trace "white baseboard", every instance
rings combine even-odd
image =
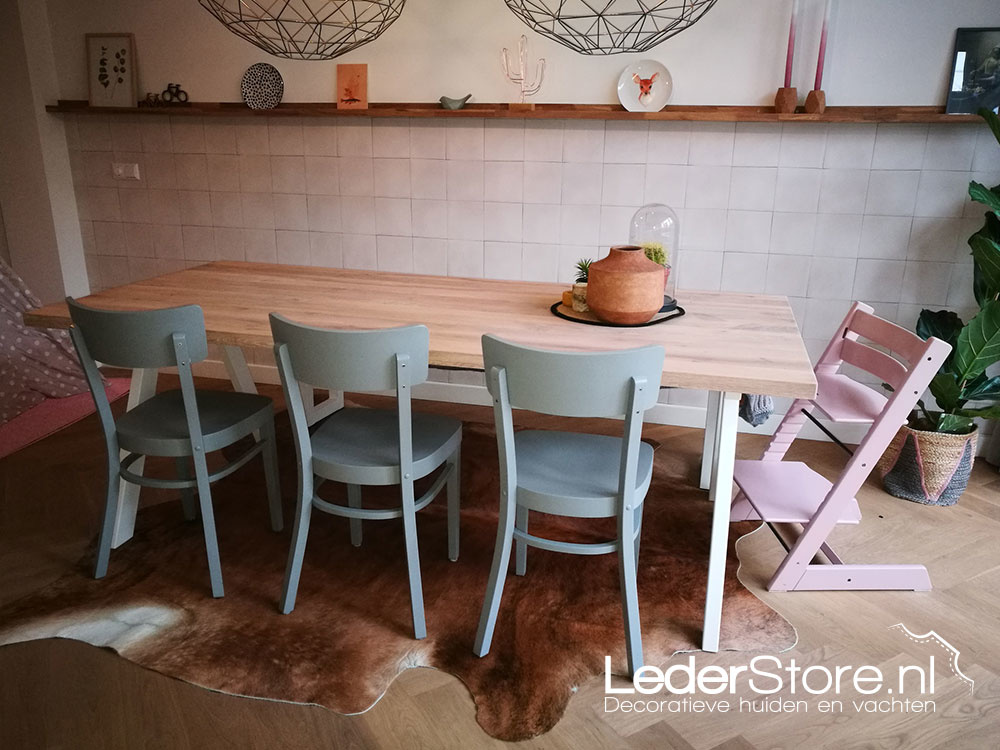
[[[465,404],[490,406],[492,401],[485,386],[429,381],[413,388],[413,398]],[[704,429],[707,410],[703,407],[660,403],[646,413],[645,420],[651,423]],[[194,373],[198,376],[230,380],[223,362],[215,360],[206,360],[194,365]],[[862,425],[833,425],[825,423],[843,442],[852,444],[859,442],[866,431]],[[280,379],[276,367],[272,365],[248,364],[255,383],[280,384]],[[782,414],[774,414],[763,424],[755,428],[740,420],[739,431],[743,433],[772,435],[780,422]],[[829,441],[828,437],[811,422],[807,422],[799,436],[806,439]]]

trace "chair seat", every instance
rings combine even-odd
[[[816,373],[818,397],[813,401],[818,409],[836,423],[872,423],[879,417],[887,402],[887,398],[872,388],[853,380],[845,375],[837,373]]]
[[[313,467],[314,473],[327,479],[350,484],[383,485],[400,483],[398,420],[397,411],[359,408],[344,408],[327,418],[312,435]],[[439,415],[412,413],[413,478],[418,479],[432,472],[446,460],[460,444],[462,424],[459,420]]]
[[[184,456],[192,454],[181,390],[173,390],[157,394],[128,411],[119,418],[116,425],[119,444],[122,449],[146,455],[167,456]],[[197,390],[196,397],[206,452],[218,450],[253,432],[273,418],[273,408],[271,399],[261,395],[227,391]]]
[[[832,483],[801,462],[783,461],[740,460],[735,462],[734,480],[763,521],[775,523],[805,523],[810,521],[832,487]],[[861,521],[861,511],[855,498],[850,498],[838,515],[837,523],[856,524]]]
[[[585,518],[609,517],[616,515],[622,444],[621,438],[607,436],[554,431],[525,430],[516,433],[514,438],[517,470],[517,504],[541,512]],[[636,479],[636,505],[641,504],[652,477],[653,447],[640,441]]]

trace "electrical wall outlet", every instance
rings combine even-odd
[[[115,180],[140,180],[139,163],[112,163],[112,175]]]

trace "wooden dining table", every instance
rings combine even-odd
[[[534,347],[584,351],[617,350],[656,343],[666,350],[660,386],[709,391],[701,480],[714,504],[702,646],[707,651],[718,651],[732,493],[739,399],[743,392],[793,398],[815,398],[817,385],[806,350],[786,297],[684,290],[678,296],[686,315],[655,326],[626,328],[584,325],[556,317],[549,309],[565,288],[562,284],[477,279],[239,262],[215,262],[101,291],[82,300],[85,304],[112,310],[145,310],[195,303],[203,308],[208,341],[221,345],[227,370],[237,390],[256,391],[244,351],[273,346],[267,314],[277,311],[298,322],[333,328],[368,329],[420,323],[429,327],[431,366],[482,370],[481,337],[485,332]],[[117,547],[133,535],[139,486],[123,482],[113,544]],[[25,313],[25,323],[36,327],[69,328],[68,306],[59,302]],[[156,371],[135,370],[128,408],[155,394]],[[313,421],[343,404],[335,395],[320,405],[307,393]]]

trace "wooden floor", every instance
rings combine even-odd
[[[842,556],[856,562],[924,562],[936,587],[930,593],[767,593],[762,589],[781,552],[773,537],[763,529],[740,542],[741,580],[798,627],[799,643],[780,658],[805,666],[870,664],[893,670],[903,663],[926,663],[923,650],[887,628],[901,621],[917,634],[933,629],[961,650],[960,667],[977,682],[973,697],[955,679],[941,680],[934,714],[819,714],[812,699],[809,712],[760,715],[736,712],[712,715],[690,713],[626,715],[605,712],[603,681],[581,684],[562,721],[550,733],[522,745],[531,748],[628,748],[745,750],[751,748],[999,748],[1000,739],[1000,474],[981,463],[964,498],[952,509],[927,508],[888,497],[873,483],[859,495],[865,519],[859,527],[840,527],[834,538]],[[502,745],[478,729],[470,696],[458,679],[430,669],[411,669],[397,678],[381,701],[364,715],[345,717],[318,707],[244,699],[213,693],[137,667],[111,653],[73,641],[48,640],[0,648],[0,748],[286,748],[476,748]],[[102,452],[94,417],[0,461],[0,603],[8,602],[58,577],[77,559],[96,528],[103,483]],[[694,482],[700,450],[701,431],[650,425],[645,434],[688,456]],[[803,442],[792,457],[806,460],[824,472],[835,472],[843,457],[832,444]],[[420,403],[419,408],[452,412],[469,421],[490,421],[488,409]],[[746,653],[698,654],[695,666],[747,664]],[[762,438],[741,436],[738,453],[747,458],[760,454]],[[144,490],[144,504],[170,496]],[[744,689],[731,699],[754,698]]]

